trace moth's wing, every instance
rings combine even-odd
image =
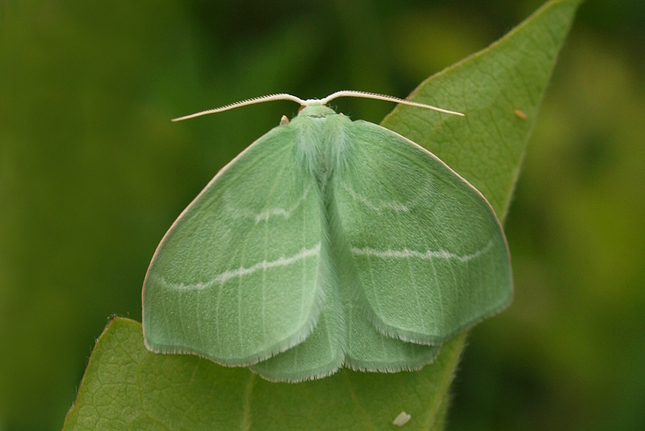
[[[286,351],[269,358],[250,367],[254,371],[266,379],[272,381],[298,382],[326,377],[336,372],[345,363],[345,333],[342,322],[338,320],[338,314],[326,307],[323,311],[312,334],[303,342]]]
[[[178,218],[160,243],[150,265],[144,284],[143,297],[143,323],[146,344],[154,351],[195,353],[227,365],[249,365],[302,342],[313,331],[324,297],[323,281],[319,276],[323,262],[320,258],[322,223],[322,202],[317,182],[298,165],[294,143],[295,130],[287,124],[275,128],[249,147],[221,171],[215,177]]]
[[[432,344],[441,342],[459,331],[500,310],[510,302],[512,294],[511,268],[506,241],[500,224],[488,202],[478,191],[435,156],[407,139],[382,127],[358,120],[348,128],[347,138],[352,144],[348,153],[346,166],[333,177],[333,186],[341,224],[360,282],[360,291],[368,305],[372,321],[381,332],[409,341]]]
[[[320,257],[322,264],[319,276],[324,290],[325,301],[315,328],[309,337],[301,343],[281,353],[249,367],[255,372],[270,381],[278,381],[297,382],[325,377],[334,373],[343,365],[345,357],[345,345],[346,331],[344,313],[345,308],[340,295],[336,266],[333,261],[332,252],[332,241],[322,242]],[[324,225],[323,238],[329,238],[329,233]]]
[[[268,380],[296,382],[324,377],[334,373],[344,364],[356,370],[366,371],[393,372],[418,369],[433,360],[439,352],[439,347],[412,343],[388,336],[378,331],[370,319],[370,313],[364,297],[357,294],[361,284],[351,255],[343,236],[335,200],[330,192],[326,204],[329,216],[329,250],[323,250],[322,259],[329,258],[331,265],[325,267],[332,270],[324,276],[328,279],[325,304],[316,328],[304,342],[288,350],[252,366],[251,369]]]
[[[428,345],[412,343],[388,336],[378,331],[370,319],[370,314],[358,300],[350,305],[348,320],[349,331],[346,352],[346,364],[353,369],[362,371],[383,372],[393,372],[417,370],[430,363],[435,359],[440,350],[440,345]]]
[[[341,216],[332,217],[332,239],[334,240],[335,260],[341,293],[346,309],[345,317],[347,337],[345,349],[345,365],[356,370],[378,372],[394,372],[416,370],[433,361],[439,352],[440,346],[436,345],[432,346],[413,343],[389,336],[378,331],[370,318],[372,314],[361,290],[361,280],[347,243],[342,231]],[[335,213],[339,214],[336,208]]]
[[[254,371],[267,380],[294,382],[322,378],[333,374],[344,364],[355,370],[377,372],[394,372],[416,370],[433,361],[439,352],[441,346],[416,344],[387,336],[377,330],[360,304],[346,304],[348,314],[344,319],[329,308],[324,309],[312,334],[303,342],[288,350],[250,367]]]
[[[326,308],[322,313],[312,334],[303,342],[286,351],[249,367],[269,381],[297,382],[322,378],[332,374],[345,365],[355,370],[377,372],[392,372],[416,370],[433,361],[440,349],[440,345],[427,345],[417,344],[390,337],[378,332],[360,305],[354,304],[349,306],[349,315],[341,322],[337,314]]]

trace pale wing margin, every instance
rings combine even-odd
[[[360,289],[374,324],[383,333],[409,341],[425,344],[439,343],[463,329],[504,308],[510,301],[512,294],[511,269],[507,244],[500,224],[488,202],[478,191],[435,156],[411,141],[382,127],[358,120],[349,129],[348,138],[354,142],[347,168],[333,178],[340,219],[361,284]]]
[[[296,164],[294,143],[295,133],[289,125],[281,125],[263,136],[220,171],[178,218],[158,246],[145,279],[143,294],[143,320],[145,339],[148,346],[154,351],[195,353],[226,365],[240,366],[256,363],[303,341],[313,331],[324,297],[322,282],[319,276],[324,260],[320,259],[322,202],[315,179]]]

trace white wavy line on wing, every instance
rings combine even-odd
[[[286,257],[282,256],[275,260],[271,261],[264,260],[249,267],[240,267],[236,269],[226,271],[217,275],[209,281],[190,284],[176,283],[168,281],[161,277],[158,278],[158,281],[167,286],[173,288],[185,290],[202,290],[217,284],[222,284],[233,278],[245,276],[256,272],[260,270],[266,270],[271,268],[287,266],[309,257],[319,255],[321,247],[321,242],[309,249],[304,248],[298,253],[292,256]]]
[[[382,258],[407,258],[414,257],[428,260],[437,258],[452,259],[458,260],[464,262],[477,258],[486,253],[493,245],[493,240],[491,239],[484,247],[471,254],[460,255],[444,250],[440,250],[436,251],[430,250],[423,252],[416,251],[405,248],[402,250],[393,250],[389,249],[385,250],[378,250],[368,247],[351,249],[352,253],[356,255],[371,256]]]

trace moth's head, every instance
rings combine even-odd
[[[315,118],[323,118],[330,115],[335,115],[336,113],[334,110],[326,106],[319,102],[315,103],[307,104],[300,107],[298,116],[305,116]]]

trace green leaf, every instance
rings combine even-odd
[[[424,81],[410,96],[412,100],[463,112],[467,117],[460,119],[437,115],[400,104],[381,124],[403,135],[431,151],[483,193],[501,220],[505,218],[528,140],[537,116],[539,104],[550,77],[559,50],[568,32],[580,0],[550,1],[505,36],[487,48],[467,58]]]
[[[266,382],[246,369],[223,368],[207,360],[185,355],[156,355],[144,349],[140,323],[118,318],[111,321],[94,349],[75,404],[67,416],[64,430],[103,429],[197,429],[214,430],[367,429],[394,429],[392,422],[403,410],[412,417],[404,426],[406,430],[442,429],[448,402],[449,386],[467,335],[463,333],[444,344],[435,362],[419,371],[391,374],[355,372],[345,369],[326,379],[297,384]],[[526,144],[537,115],[537,109],[560,48],[571,24],[579,0],[549,2],[510,33],[492,46],[427,80],[412,95],[412,99],[464,112],[467,116],[460,121],[448,120],[413,108],[398,107],[384,120],[383,125],[400,133],[429,149],[479,189],[488,199],[502,220],[506,214]]]
[[[329,429],[388,429],[401,410],[413,415],[408,428],[429,429],[435,420],[437,411],[442,405],[433,402],[447,392],[451,376],[436,371],[443,368],[453,369],[464,340],[461,336],[442,346],[446,355],[421,371],[392,374],[354,372],[344,368],[332,377],[300,384],[268,382],[244,368],[224,368],[208,360],[189,355],[158,355],[145,350],[140,323],[128,319],[114,318],[98,341],[91,358],[75,405],[66,418],[65,430],[106,429],[241,430]]]

